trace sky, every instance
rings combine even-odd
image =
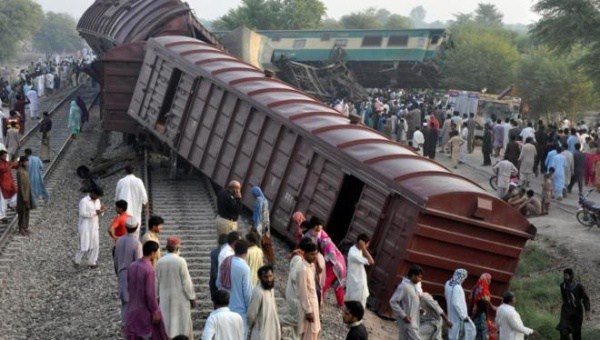
[[[393,13],[408,15],[411,9],[422,4],[427,13],[425,22],[432,22],[437,20],[444,21],[452,19],[454,13],[471,13],[476,7],[481,2],[494,4],[504,15],[504,22],[508,24],[530,24],[536,21],[539,17],[536,13],[532,12],[531,8],[535,0],[462,0],[458,1],[442,0],[371,0],[367,1],[361,0],[322,0],[327,8],[327,16],[338,19],[343,15],[362,10],[368,7],[384,8]],[[187,0],[199,18],[213,20],[226,13],[229,9],[237,7],[241,2],[240,0]],[[37,0],[42,6],[45,11],[66,12],[78,18],[82,15],[86,8],[92,4],[95,0]]]

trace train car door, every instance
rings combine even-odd
[[[355,212],[355,209],[363,191],[364,183],[359,179],[349,174],[345,174],[343,180],[335,205],[329,216],[329,220],[327,226],[327,232],[335,244],[339,244],[345,237],[348,231]]]
[[[283,234],[291,232],[293,235],[293,230],[294,226],[291,226],[290,221],[292,215],[298,204],[299,199],[302,193],[306,178],[313,161],[314,151],[306,142],[303,138],[296,138],[295,147],[290,161],[282,180],[282,185],[277,197],[274,201],[274,205],[272,208],[271,225]]]

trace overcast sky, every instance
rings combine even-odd
[[[504,22],[511,24],[518,23],[529,24],[537,20],[538,16],[530,10],[535,0],[462,0],[458,1],[438,0],[322,0],[327,7],[328,16],[336,18],[354,11],[362,10],[368,7],[384,8],[393,13],[408,15],[411,9],[422,4],[427,13],[426,21],[430,22],[438,20],[445,21],[453,18],[454,13],[469,13],[473,11],[479,2],[494,3],[504,15]],[[240,0],[188,0],[189,5],[195,10],[197,17],[211,20],[223,15],[231,8],[237,7],[241,2]],[[36,0],[41,4],[45,11],[66,12],[78,18],[95,0]]]

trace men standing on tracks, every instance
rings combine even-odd
[[[157,261],[156,268],[156,281],[161,313],[162,313],[167,334],[171,339],[179,335],[185,335],[191,340],[193,337],[191,310],[196,304],[193,284],[188,269],[187,263],[185,259],[179,255],[179,251],[181,242],[180,238],[176,236],[170,236],[167,240],[166,248],[168,253]]]
[[[590,300],[582,284],[574,280],[574,271],[570,268],[563,270],[563,281],[560,286],[562,299],[562,304],[561,308],[560,321],[557,329],[560,333],[560,340],[569,340],[571,334],[573,340],[581,340],[581,329],[584,317],[584,311],[586,320],[591,320],[590,309]]]
[[[26,236],[30,234],[29,227],[29,221],[30,211],[33,207],[33,200],[28,171],[28,160],[26,156],[22,156],[19,160],[19,166],[17,172],[17,207],[18,219],[19,235]]]
[[[536,147],[533,143],[532,137],[527,137],[525,141],[527,143],[522,146],[518,160],[521,179],[524,187],[529,187],[534,173],[534,169],[535,161],[537,157],[537,151]]]
[[[417,265],[412,265],[409,270],[407,275],[398,286],[395,291],[389,302],[390,306],[397,318],[397,322],[399,326],[399,338],[402,340],[420,340],[419,331],[420,302],[419,298],[420,290],[419,284],[422,279],[423,271],[421,267]]]
[[[43,176],[43,164],[40,158],[32,154],[32,150],[28,147],[25,151],[25,155],[28,159],[28,163],[29,183],[30,183],[33,200],[33,206],[37,205],[36,204],[36,200],[41,197],[47,204],[49,199],[49,195],[45,187]]]
[[[143,181],[134,175],[135,167],[129,163],[125,168],[127,175],[118,181],[116,188],[115,200],[118,200],[122,199],[128,202],[127,212],[139,221],[141,226],[143,207],[148,204],[148,196]],[[140,232],[138,229],[137,235],[139,238]]]
[[[10,122],[10,123],[5,140],[5,144],[10,160],[12,160],[17,156],[20,145],[20,137],[16,122]]]
[[[297,272],[298,313],[298,319],[301,340],[315,340],[319,339],[321,328],[319,306],[319,299],[317,295],[317,290],[315,278],[315,263],[318,251],[317,246],[314,242],[308,242],[303,239],[300,243],[300,248],[303,253],[303,259],[301,268]]]
[[[468,276],[467,270],[463,269],[456,269],[451,279],[446,282],[445,287],[445,296],[447,303],[448,317],[452,324],[452,328],[449,330],[448,340],[474,340],[476,335],[476,330],[473,321],[469,318],[465,295],[462,284]],[[459,334],[463,332],[465,333],[464,337],[459,337]]]
[[[162,229],[164,223],[164,219],[159,216],[150,216],[148,223],[149,228],[147,232],[143,236],[141,240],[142,244],[144,244],[148,241],[153,241],[160,245],[158,250],[156,258],[158,259],[161,257],[160,244],[159,235]],[[139,234],[139,232],[135,235]]]
[[[241,197],[241,186],[240,182],[234,180],[229,183],[227,188],[224,188],[219,192],[217,201],[218,215],[216,218],[216,226],[218,234],[228,233],[232,231],[236,231],[238,229],[238,225],[237,221],[242,208]]]
[[[213,299],[214,310],[210,314],[205,324],[202,336],[202,340],[235,340],[244,339],[243,327],[244,327],[242,319],[240,315],[234,312],[229,309],[230,298],[229,293],[225,290],[218,290]]]
[[[12,162],[7,159],[7,150],[0,150],[0,197],[0,218],[3,223],[9,222],[6,216],[8,205],[15,205],[17,197],[16,198],[17,191],[16,186],[13,179],[11,170],[17,168],[18,164]]]
[[[83,256],[87,254],[90,268],[94,269],[98,267],[97,262],[99,251],[99,216],[106,212],[106,207],[101,204],[100,198],[103,194],[103,190],[98,187],[93,187],[90,191],[88,195],[81,199],[79,206],[79,220],[78,227],[80,248],[75,255],[73,262],[76,267],[80,267]]]
[[[253,288],[251,284],[250,274],[250,270],[245,260],[248,249],[248,242],[242,239],[235,243],[235,255],[227,257],[220,266],[219,276],[217,280],[217,287],[229,291],[230,295],[230,302],[229,306],[233,312],[240,314],[244,323],[244,334],[248,335],[247,311],[249,306]]]
[[[155,279],[155,272],[152,264],[155,259],[159,246],[156,242],[148,241],[143,246],[143,257],[133,263],[129,266],[127,275],[129,302],[127,307],[126,322],[126,339],[143,339],[164,340],[168,339],[164,326],[163,321],[156,294]]]
[[[114,265],[118,280],[118,287],[119,297],[121,301],[121,326],[125,328],[126,322],[127,305],[129,301],[128,284],[127,278],[129,265],[142,257],[142,246],[138,239],[135,236],[135,232],[138,228],[138,223],[133,217],[125,215],[127,218],[125,222],[125,226],[127,234],[117,240],[114,250]]]
[[[127,207],[127,202],[123,200],[118,200],[120,201],[115,202],[115,208],[117,215],[113,220],[111,224],[108,229],[108,233],[112,240],[115,245],[119,238],[126,235],[127,231],[126,226],[127,221],[131,216],[126,213]],[[115,250],[113,246],[113,256]],[[137,228],[137,220],[136,222],[136,230]]]
[[[254,288],[248,310],[248,322],[251,333],[251,339],[270,340],[281,340],[281,331],[274,292],[274,274],[272,265],[266,265],[259,268],[258,273],[260,283]]]
[[[575,150],[573,153],[573,163],[574,167],[572,176],[570,180],[570,184],[568,186],[568,193],[571,193],[573,185],[574,186],[576,182],[578,185],[579,195],[581,196],[583,192],[583,179],[585,171],[585,166],[586,158],[585,154],[581,152],[581,144],[576,142],[575,146]]]
[[[518,170],[510,160],[504,159],[499,162],[493,166],[493,170],[497,176],[497,195],[500,199],[504,199],[504,198],[508,192],[511,180],[511,177],[517,174]]]
[[[348,255],[348,268],[346,284],[346,290],[345,301],[359,301],[365,309],[369,292],[366,273],[365,266],[374,264],[374,261],[368,249],[369,243],[369,237],[363,233],[357,236],[357,243],[350,248]]]
[[[43,119],[39,127],[39,131],[42,135],[41,140],[40,153],[40,157],[44,163],[50,163],[50,132],[52,128],[52,121],[48,112],[46,110],[43,114]]]
[[[29,104],[29,114],[31,119],[39,119],[38,110],[39,112],[39,101],[38,96],[36,91],[33,88],[31,89],[25,93],[30,103]]]

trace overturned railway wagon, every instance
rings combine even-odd
[[[144,56],[144,45],[147,38],[165,35],[179,35],[197,38],[217,47],[222,48],[218,40],[195,18],[188,4],[179,0],[97,0],[85,12],[76,27],[80,34],[99,57],[99,62],[94,64],[89,72],[102,85],[102,96],[101,109],[103,117],[103,127],[108,130],[133,133],[139,126],[126,115]]]
[[[281,81],[265,77],[261,71],[199,40],[176,35],[149,39],[144,60],[128,115],[222,187],[233,178],[242,181],[243,203],[250,208],[253,203],[250,187],[260,185],[271,204],[271,226],[291,241],[295,227],[289,221],[293,212],[299,210],[326,220],[326,229],[335,242],[352,241],[360,233],[371,235],[371,245],[376,261],[369,274],[372,307],[381,315],[389,315],[388,299],[411,263],[421,264],[425,271],[424,289],[438,295],[443,295],[443,284],[457,267],[467,268],[470,274],[466,287],[472,285],[480,274],[487,271],[494,276],[493,294],[498,297],[508,286],[526,241],[535,235],[536,229],[516,211],[466,178],[456,175],[436,162],[426,159],[364,126],[353,124],[344,116]]]

